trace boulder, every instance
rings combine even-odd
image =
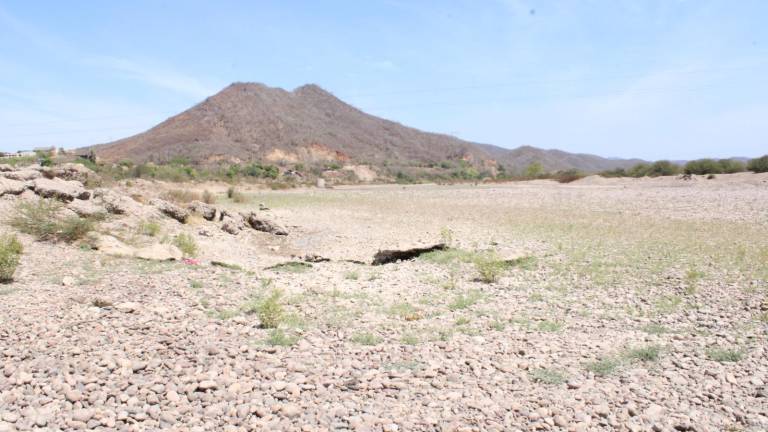
[[[43,175],[50,178],[58,177],[67,180],[76,180],[84,183],[90,178],[94,178],[98,175],[95,172],[81,164],[71,163],[67,163],[54,167],[46,167],[42,172]]]
[[[6,172],[15,170],[16,169],[12,166],[8,164],[0,164],[0,172]]]
[[[31,169],[20,169],[22,170],[17,170],[5,172],[0,173],[3,177],[15,180],[25,181],[28,180],[34,180],[42,177],[42,175],[39,171]]]
[[[7,194],[17,195],[23,192],[28,189],[28,185],[21,181],[4,178],[0,178],[0,196]]]
[[[239,213],[230,212],[226,210],[222,210],[220,213],[220,219],[222,222],[221,229],[226,232],[230,234],[237,235],[241,231],[247,227],[246,222],[241,214]]]
[[[134,255],[135,251],[131,246],[125,244],[113,236],[97,234],[90,235],[89,241],[92,247],[107,255],[129,257]]]
[[[104,207],[109,213],[116,214],[137,214],[140,204],[129,197],[118,193],[109,189],[99,188],[94,191],[94,196],[101,199]]]
[[[92,200],[85,201],[83,200],[74,200],[68,204],[68,208],[78,215],[82,217],[101,217],[107,215],[107,210],[103,207],[97,204]]]
[[[39,178],[32,182],[35,193],[44,198],[55,198],[67,202],[77,199],[86,199],[90,198],[91,193],[85,189],[81,183],[77,181],[69,181],[56,178],[53,179]]]
[[[154,206],[162,213],[171,218],[175,219],[181,223],[185,223],[189,217],[189,213],[188,211],[173,204],[169,202],[159,199],[152,199],[149,203]]]
[[[134,256],[141,259],[162,261],[175,260],[182,260],[183,254],[175,245],[157,243],[152,245],[137,249]]]
[[[200,201],[192,201],[188,206],[188,210],[203,217],[205,220],[211,221],[215,219],[217,214],[217,209],[210,205]]]
[[[270,233],[276,235],[288,235],[287,230],[280,225],[272,221],[263,218],[254,212],[251,212],[243,215],[244,220],[255,230]]]

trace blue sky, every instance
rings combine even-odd
[[[126,2],[80,1],[0,1],[0,150],[15,150],[47,145],[70,147],[105,142],[140,132],[204,99],[234,81],[254,81],[288,89],[314,82],[365,111],[425,130],[454,134],[460,138],[512,148],[524,144],[613,157],[688,159],[700,157],[753,156],[768,153],[768,2],[760,0],[721,1],[691,0],[560,0],[416,1],[394,0],[338,1],[136,1]]]

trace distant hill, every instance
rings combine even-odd
[[[91,147],[100,158],[110,161],[129,160],[137,163],[150,162],[164,162],[181,157],[200,164],[224,162],[232,163],[258,160],[266,162],[319,163],[331,161],[374,165],[438,163],[444,161],[464,161],[477,167],[492,167],[502,163],[506,168],[521,169],[535,161],[541,162],[547,171],[574,168],[586,171],[596,171],[630,166],[639,161],[602,158],[594,155],[574,154],[556,150],[543,150],[527,146],[511,150],[491,145],[468,142],[448,135],[425,132],[364,113],[315,85],[306,85],[290,91],[254,83],[235,83],[193,107],[140,134],[116,141]]]

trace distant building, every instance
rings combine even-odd
[[[0,158],[12,158],[25,157],[34,156],[36,155],[35,151],[25,150],[20,150],[16,152],[0,152]]]

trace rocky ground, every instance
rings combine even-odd
[[[62,172],[39,176],[53,182],[72,181],[68,197],[50,193],[74,213],[79,206],[103,214],[96,233],[76,243],[44,242],[19,233],[25,250],[15,281],[0,287],[0,430],[322,430],[391,431],[625,430],[760,431],[768,429],[768,301],[768,176],[747,174],[705,179],[618,180],[588,179],[568,185],[545,182],[471,186],[375,186],[276,191],[242,187],[246,203],[228,199],[223,185],[198,185],[214,193],[213,218],[198,204],[171,203],[166,191],[190,187],[127,181],[101,189],[88,187],[87,179],[64,179]],[[52,186],[9,170],[0,185],[6,191],[0,203],[3,220],[13,215],[19,200],[40,200]],[[428,245],[444,241],[452,249],[381,267],[368,264],[378,250]],[[482,281],[479,264],[489,252],[502,263],[497,280]],[[195,256],[184,259],[173,241],[182,233],[191,236],[199,247]],[[271,295],[274,314],[264,314]],[[149,221],[160,228],[147,231]]]

